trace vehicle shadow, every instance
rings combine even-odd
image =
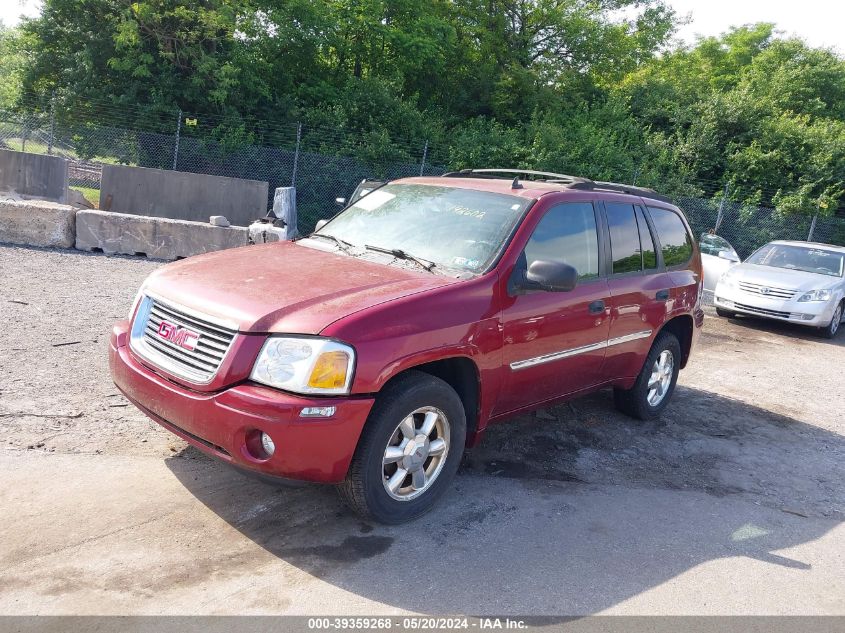
[[[841,325],[843,332],[839,332],[832,340],[822,337],[815,328],[799,325],[791,323],[743,315],[729,318],[730,323],[751,330],[785,336],[804,341],[845,347],[845,324]],[[711,318],[718,319],[724,318],[715,316]]]
[[[777,551],[818,539],[845,519],[845,492],[840,484],[845,474],[845,436],[707,391],[681,387],[660,421],[641,423],[617,414],[606,391],[491,428],[480,446],[467,455],[453,488],[435,511],[410,524],[386,527],[362,521],[345,509],[329,487],[278,488],[255,481],[190,449],[167,461],[168,467],[193,495],[248,539],[280,559],[342,589],[396,608],[432,614],[484,614],[583,615],[601,611],[657,586],[698,565],[728,557],[747,557],[809,573],[813,563],[784,556]]]

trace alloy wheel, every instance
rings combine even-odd
[[[391,435],[384,452],[383,461],[383,483],[386,491],[393,498],[400,501],[408,501],[419,496],[431,487],[445,465],[449,449],[450,427],[446,415],[435,407],[422,407],[414,411],[402,420]]]
[[[647,401],[650,406],[655,407],[659,405],[663,400],[668,392],[673,379],[674,369],[674,357],[671,351],[665,349],[658,357],[653,365],[648,384]]]
[[[842,319],[842,303],[836,309],[833,316],[830,328],[831,328],[831,334],[835,334],[838,330]]]

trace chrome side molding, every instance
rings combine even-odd
[[[649,338],[652,334],[654,330],[643,330],[637,332],[595,343],[518,361],[510,363],[511,370],[518,370],[582,354],[600,350],[609,347],[626,343],[645,338]]]

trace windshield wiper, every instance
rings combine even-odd
[[[329,234],[313,233],[309,235],[309,238],[319,237],[320,238],[328,239],[336,243],[341,250],[347,254],[351,254],[351,249],[354,248],[354,245],[333,235]]]
[[[428,260],[425,260],[412,255],[401,249],[390,249],[372,245],[365,245],[365,249],[373,251],[392,255],[396,258],[414,262],[431,273],[436,264]]]

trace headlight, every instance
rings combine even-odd
[[[807,292],[798,299],[799,302],[826,301],[830,300],[831,296],[831,290],[815,290]]]
[[[271,336],[265,343],[254,365],[251,375],[252,380],[276,388],[298,393],[331,395],[349,393],[355,364],[355,353],[352,347],[330,339],[316,337],[294,336]]]

